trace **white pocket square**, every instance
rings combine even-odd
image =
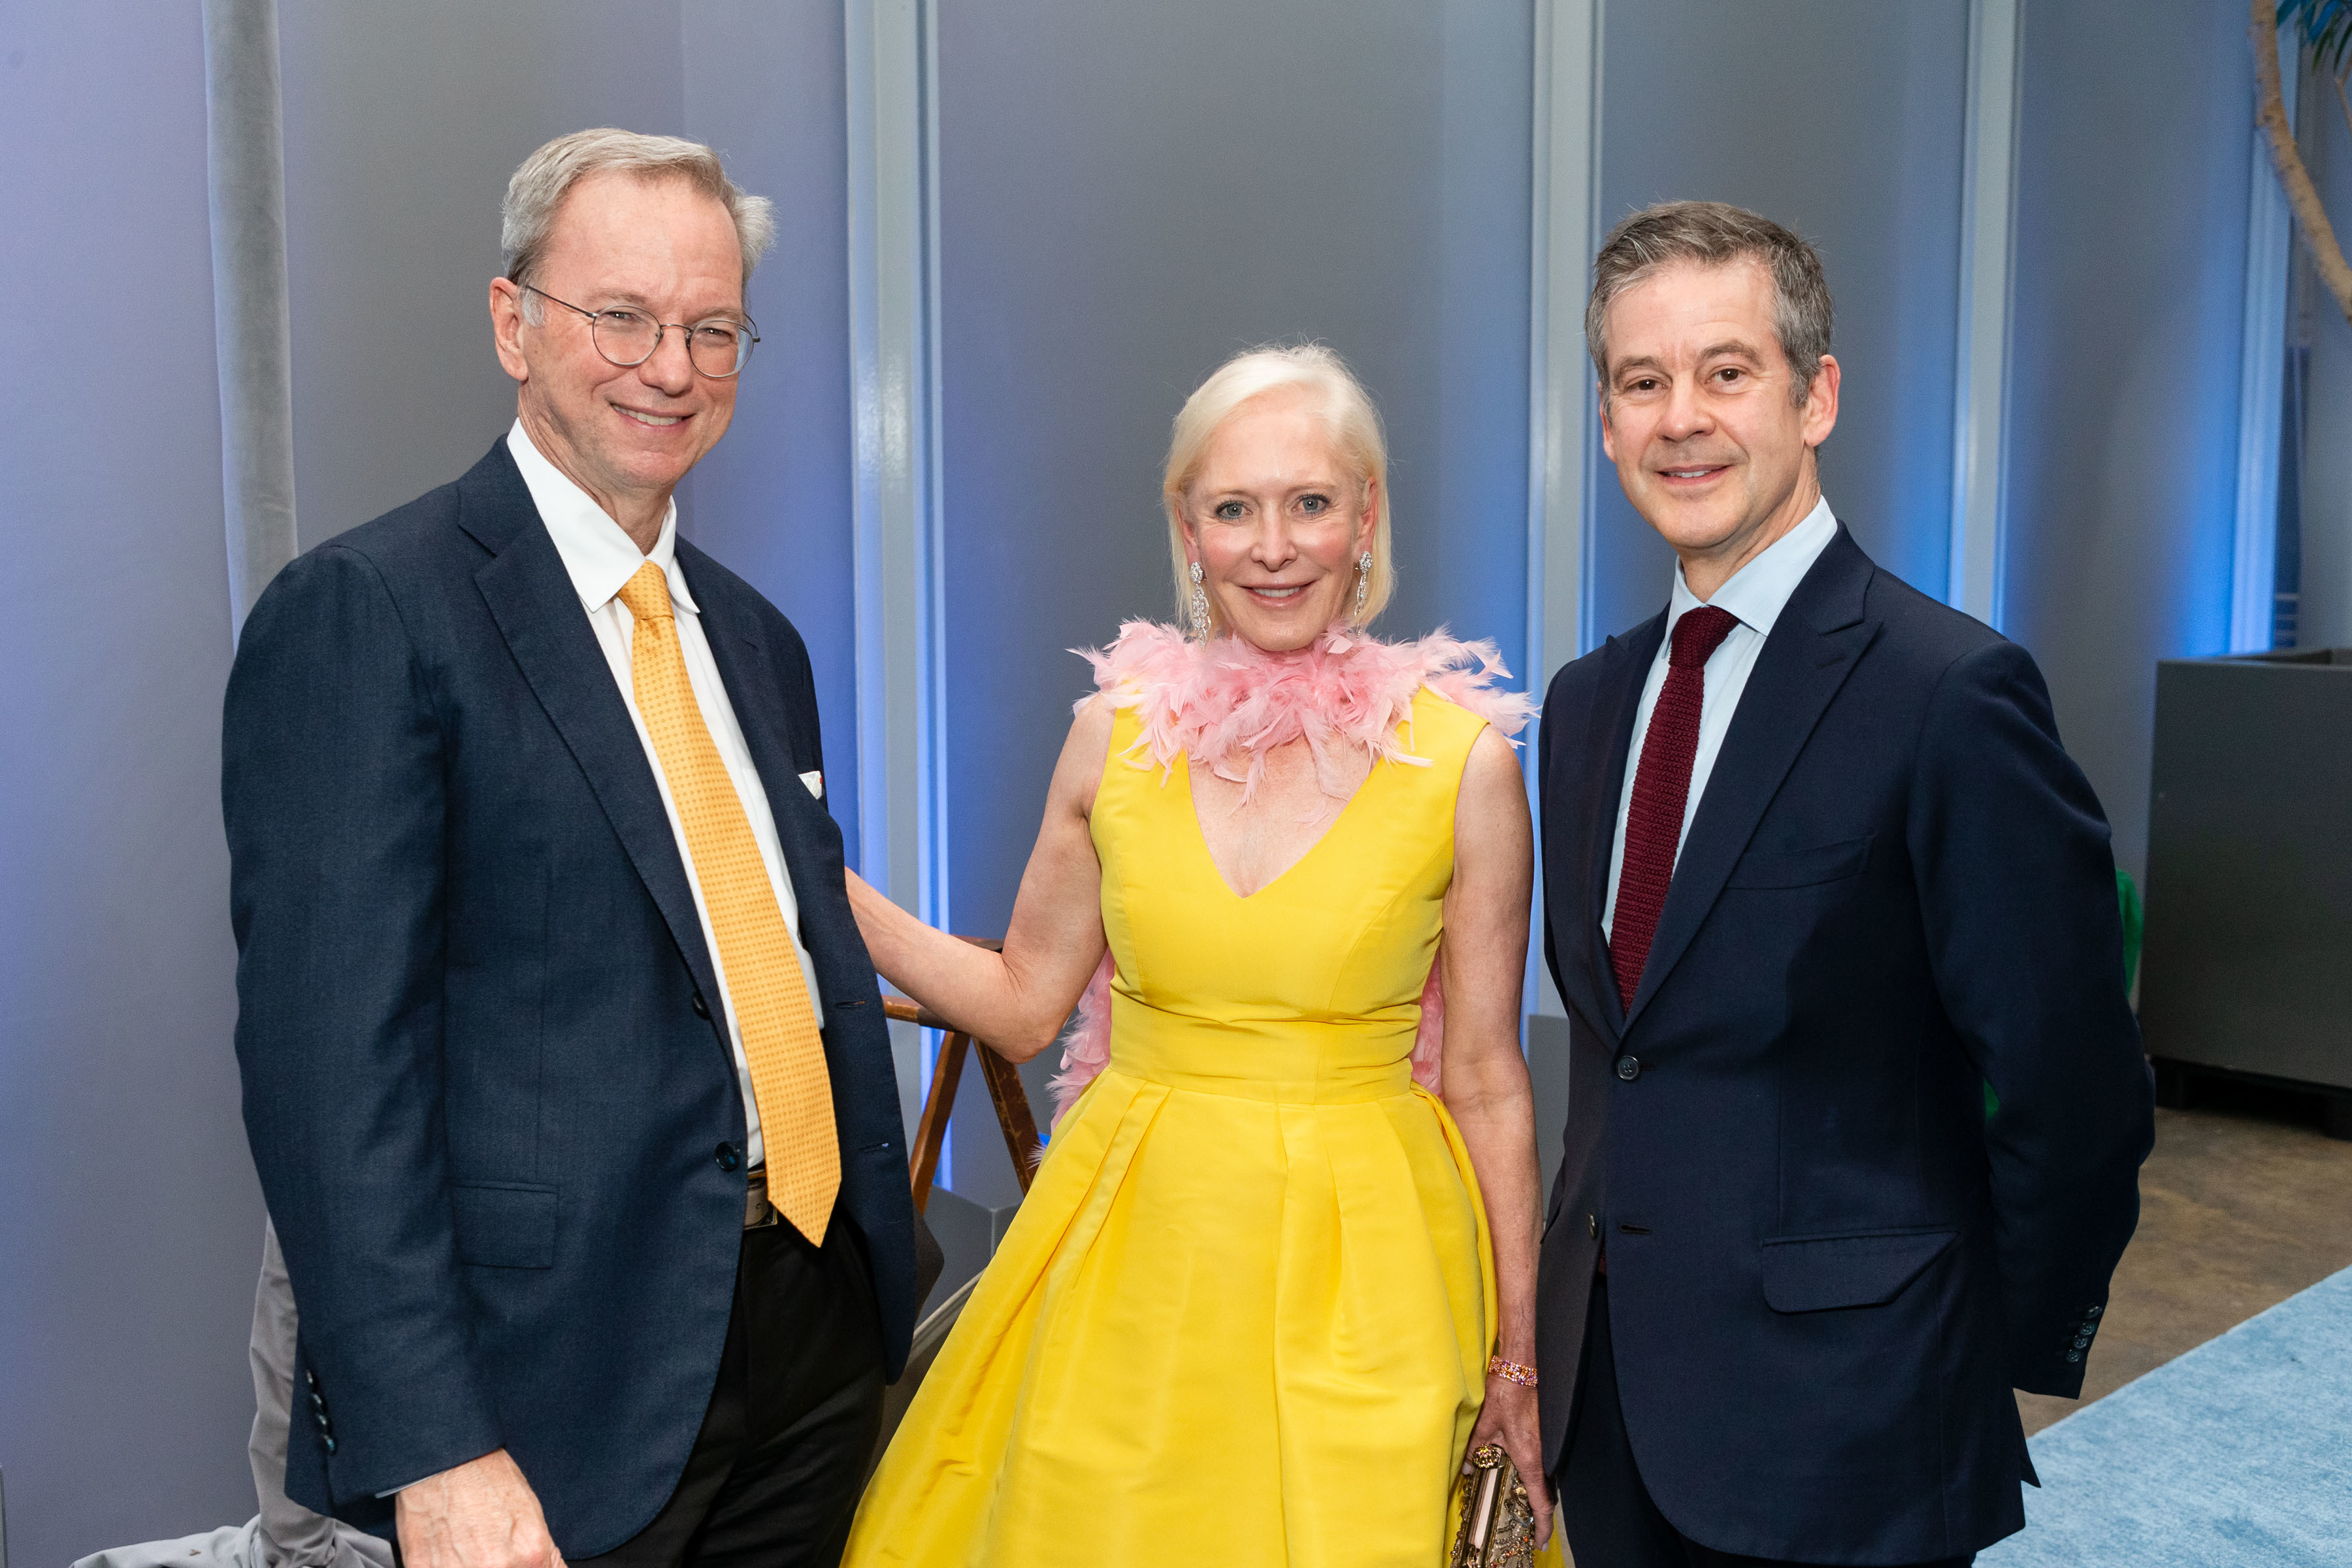
[[[821,771],[802,772],[798,776],[814,798],[822,800],[824,794],[824,784]]]

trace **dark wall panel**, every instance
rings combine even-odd
[[[2107,807],[2121,863],[2137,875],[2144,867],[2156,659],[2222,651],[2229,635],[2252,107],[2251,69],[2241,10],[2180,0],[2082,0],[2026,7],[2007,453],[2002,629],[2034,653],[2050,680],[2063,736]]]
[[[1869,0],[1756,0],[1734,7],[1696,0],[1655,0],[1607,9],[1600,210],[1603,229],[1654,201],[1712,198],[1755,209],[1803,235],[1821,249],[1837,311],[1833,350],[1843,368],[1842,413],[1821,463],[1825,497],[1876,562],[1932,596],[1944,595],[1949,550],[1955,359],[1968,47],[1966,0],[1890,5]],[[1605,458],[1598,479],[1589,640],[1597,641],[1657,613],[1672,587],[1673,554],[1628,503]]]

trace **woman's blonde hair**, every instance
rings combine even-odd
[[[1381,418],[1367,392],[1339,354],[1320,343],[1265,345],[1244,352],[1225,362],[1192,394],[1176,416],[1163,476],[1163,500],[1168,518],[1179,625],[1188,622],[1191,584],[1183,526],[1184,496],[1202,463],[1208,445],[1222,426],[1253,400],[1291,387],[1304,387],[1319,396],[1322,415],[1334,447],[1359,486],[1377,486],[1370,565],[1362,610],[1357,611],[1352,590],[1345,600],[1349,625],[1367,625],[1381,612],[1392,593],[1388,458]],[[1211,612],[1213,626],[1218,619],[1213,600]]]

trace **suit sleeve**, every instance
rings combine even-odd
[[[1946,669],[1928,710],[1907,826],[1931,963],[1947,1016],[2000,1102],[1985,1134],[2014,1387],[2075,1397],[2115,1268],[2137,1222],[2137,1170],[2153,1143],[2152,1082],[2124,989],[2122,942],[2108,828],[2088,782],[2060,745],[2046,689],[2029,655],[2005,641],[1967,653]]]
[[[231,857],[232,920],[239,951],[236,1044],[249,1142],[297,1296],[303,1359],[325,1408],[323,1427],[300,1396],[295,1439],[332,1437],[326,1468],[336,1504],[398,1488],[501,1447],[502,1436],[473,1360],[469,1315],[457,1266],[444,1124],[442,1012],[445,801],[443,734],[423,670],[392,595],[373,562],[331,545],[289,564],[253,609],[233,668],[225,710],[222,795]]]

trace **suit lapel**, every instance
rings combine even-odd
[[[697,570],[706,559],[681,541],[678,556],[700,611],[705,637],[765,793],[794,889],[814,886],[818,872],[812,858],[824,811],[799,777],[803,765],[791,742],[803,727],[789,712],[777,682],[764,676],[768,652],[755,618],[745,614],[719,572]]]
[[[856,1036],[831,1026],[845,1016],[836,1009],[874,994],[872,972],[847,907],[837,830],[826,807],[805,787],[800,773],[816,763],[811,715],[794,713],[779,681],[772,676],[768,645],[745,597],[751,591],[681,541],[678,557],[701,613],[705,637],[760,777],[799,912],[798,935],[815,963],[827,1018],[826,1048],[839,1071],[846,1072]],[[803,738],[811,742],[806,755],[800,749]]]
[[[1630,1030],[1697,933],[1768,806],[1825,710],[1877,632],[1878,622],[1865,617],[1865,590],[1875,569],[1843,526],[1790,597],[1752,668],[1676,864],[1639,989],[1626,1017]]]
[[[1631,737],[1645,678],[1664,633],[1664,614],[1606,644],[1582,755],[1603,763],[1587,773],[1593,795],[1581,815],[1578,866],[1581,942],[1589,957],[1585,968],[1594,992],[1589,1003],[1612,1031],[1622,1033],[1625,1019],[1601,922],[1605,908],[1617,811],[1630,759]]]
[[[461,484],[460,525],[497,553],[476,575],[476,583],[517,665],[576,762],[706,996],[719,994],[686,873],[651,765],[572,584],[502,442]]]

